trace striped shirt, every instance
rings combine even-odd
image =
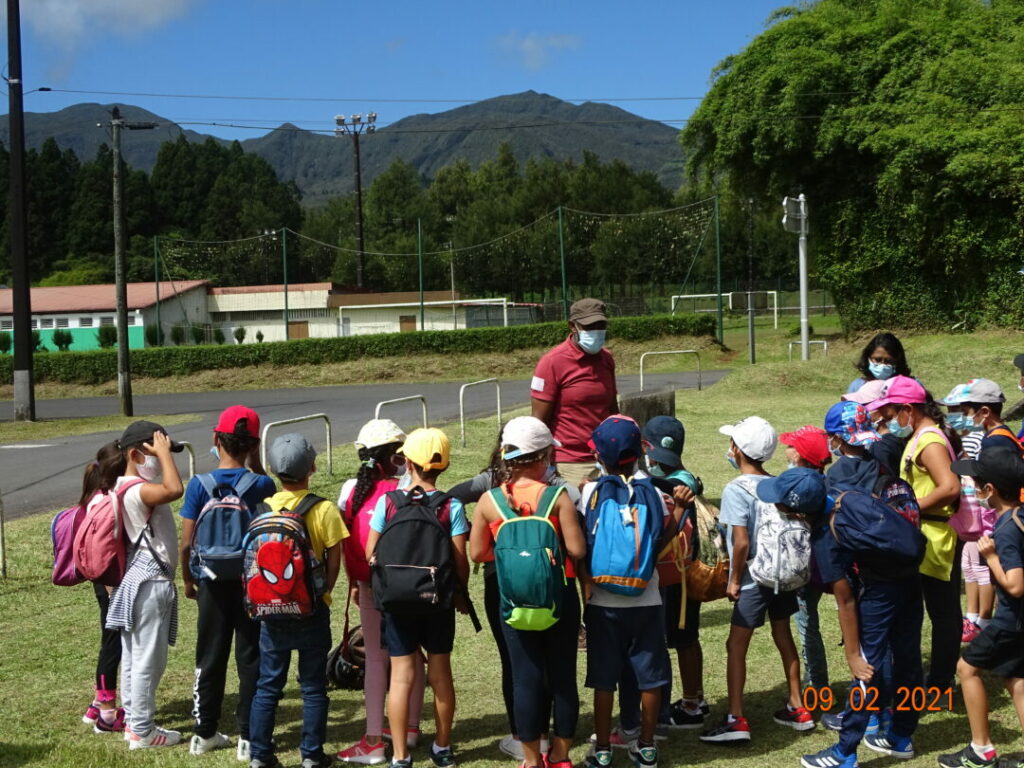
[[[168,568],[154,556],[147,542],[147,546],[138,548],[133,557],[121,583],[111,596],[105,629],[132,631],[134,626],[134,604],[142,584],[150,580],[168,581]],[[172,579],[171,584],[174,589],[174,599],[171,612],[168,636],[170,646],[175,645],[178,631],[178,608],[177,591]]]

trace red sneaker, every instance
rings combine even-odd
[[[981,627],[965,617],[963,620],[963,624],[961,642],[963,644],[969,644],[981,634]]]
[[[773,718],[775,723],[786,726],[798,731],[808,731],[815,729],[815,723],[811,714],[808,710],[803,707],[790,709],[788,705],[782,709],[775,712]]]

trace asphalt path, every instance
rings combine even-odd
[[[372,416],[377,402],[420,394],[427,398],[430,424],[458,423],[460,383],[379,384],[171,394],[135,396],[134,402],[136,414],[200,414],[200,420],[167,428],[175,439],[191,442],[196,453],[196,472],[213,470],[216,460],[209,454],[211,430],[218,414],[229,405],[243,403],[259,412],[263,424],[323,412],[331,419],[333,444],[353,441],[361,425]],[[7,519],[69,506],[78,499],[83,467],[99,446],[119,436],[118,431],[39,440],[27,440],[15,445],[0,445],[0,490]],[[117,397],[37,400],[37,418],[46,420],[118,414]],[[486,385],[468,390],[465,397],[467,418],[494,413],[495,393],[493,386]],[[698,377],[692,372],[648,375],[648,389],[696,389]],[[386,406],[380,415],[392,418],[408,430],[420,424],[421,416],[419,402]],[[529,401],[528,380],[501,381],[502,406],[505,410],[524,405]],[[323,420],[272,428],[270,439],[278,429],[301,432],[321,451],[326,442]],[[618,379],[620,394],[639,390],[638,376],[623,376]],[[727,371],[703,371],[703,386],[710,386],[726,375]],[[187,454],[183,453],[178,460],[179,470],[187,476]]]

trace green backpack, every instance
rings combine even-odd
[[[489,491],[492,500],[503,520],[497,531],[494,550],[502,617],[507,624],[518,630],[542,631],[557,623],[561,613],[562,599],[566,584],[563,555],[558,533],[551,519],[559,494],[565,490],[560,486],[550,486],[543,491],[538,502],[539,509],[533,514],[524,516],[510,506],[509,499],[500,487]]]

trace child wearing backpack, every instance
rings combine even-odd
[[[235,713],[239,735],[236,753],[239,762],[250,760],[249,714],[259,672],[259,624],[245,613],[242,578],[244,552],[241,543],[258,504],[276,492],[272,478],[247,470],[244,463],[260,444],[260,420],[257,412],[237,404],[222,411],[214,428],[212,453],[218,458],[218,467],[211,473],[194,476],[187,486],[181,510],[180,562],[186,598],[196,600],[198,610],[193,714],[195,718],[194,733],[190,743],[190,754],[199,755],[232,745],[230,739],[218,730],[233,636],[235,640],[235,662],[239,680],[238,699]]]
[[[937,761],[942,768],[987,768],[998,765],[997,752],[992,742],[988,717],[988,703],[982,670],[989,670],[1002,679],[1012,698],[1020,722],[1024,727],[1024,519],[1021,512],[1020,495],[1024,482],[1024,463],[1016,451],[1003,448],[986,449],[974,460],[953,462],[953,472],[974,478],[979,500],[997,510],[999,515],[991,535],[978,539],[978,548],[991,570],[997,592],[997,607],[992,621],[964,651],[957,667],[971,731],[971,742],[959,752],[940,756]]]
[[[349,535],[336,505],[309,492],[309,479],[316,470],[316,451],[301,434],[286,434],[275,439],[268,453],[270,466],[283,488],[259,507],[260,514],[251,522],[246,539],[245,598],[249,616],[260,617],[260,672],[249,718],[251,768],[277,768],[281,765],[274,753],[273,735],[277,705],[287,681],[292,650],[298,651],[298,678],[303,704],[300,750],[303,768],[327,768],[333,759],[324,752],[328,711],[326,663],[331,644],[330,612],[331,594],[341,567],[342,541]]]
[[[514,687],[515,720],[524,755],[522,768],[571,768],[570,752],[580,711],[576,679],[577,640],[580,616],[573,561],[585,555],[586,547],[573,502],[562,486],[550,486],[545,479],[556,443],[547,425],[532,416],[511,419],[502,432],[502,457],[510,473],[508,481],[480,497],[474,514],[471,538],[472,558],[480,563],[493,554],[498,580],[503,633],[507,644]],[[554,715],[551,748],[546,755],[541,753],[541,736],[546,730],[551,701]]]
[[[390,419],[373,419],[364,424],[355,440],[360,466],[356,478],[346,481],[341,488],[338,505],[351,536],[343,542],[344,563],[351,587],[351,599],[357,604],[365,645],[365,662],[363,684],[366,709],[366,725],[364,734],[360,741],[338,752],[337,757],[339,761],[371,765],[385,762],[384,726],[385,702],[388,687],[389,659],[381,637],[382,616],[374,604],[366,553],[370,519],[378,501],[385,493],[396,490],[407,477],[406,460],[398,451],[406,439],[405,433]],[[415,677],[410,696],[407,742],[411,748],[418,740],[425,682],[423,664],[414,664]]]
[[[880,440],[863,405],[844,401],[830,408],[824,422],[831,449],[840,455],[827,476],[828,512],[812,516],[813,544],[820,580],[831,587],[836,600],[845,654],[854,680],[848,704],[841,713],[822,715],[823,726],[840,733],[838,744],[802,758],[803,768],[856,768],[856,751],[862,739],[870,749],[907,760],[914,756],[912,739],[919,715],[904,706],[890,711],[897,688],[919,689],[923,679],[920,644],[923,605],[917,569],[924,551],[924,538],[920,531],[920,514],[912,489],[872,457],[869,448]]]
[[[126,712],[126,734],[130,750],[172,746],[181,741],[180,732],[162,728],[155,723],[156,691],[166,667],[168,648],[176,643],[178,607],[174,578],[177,542],[177,532],[169,503],[181,497],[183,490],[179,474],[171,454],[183,450],[183,446],[172,441],[160,425],[147,421],[137,421],[128,426],[117,443],[124,461],[124,471],[108,494],[96,495],[90,503],[90,510],[110,503],[114,515],[119,517],[127,543],[125,554],[126,569],[110,599],[106,628],[120,630],[122,645],[121,668],[122,702]]]
[[[436,728],[434,743],[430,750],[431,761],[438,768],[450,768],[456,764],[450,737],[456,701],[450,662],[455,633],[455,610],[467,611],[465,592],[469,574],[466,544],[469,527],[462,504],[436,488],[436,479],[449,466],[450,446],[446,434],[437,428],[425,428],[412,431],[399,451],[406,459],[411,481],[409,490],[390,492],[379,499],[372,515],[365,554],[370,565],[375,603],[384,616],[383,634],[391,662],[388,719],[392,734],[392,766],[412,767],[406,739],[409,715],[409,701],[422,649],[427,655],[427,678],[433,690]]]
[[[630,759],[642,768],[656,768],[658,757],[655,734],[661,704],[662,688],[671,681],[671,667],[665,640],[665,621],[656,568],[657,555],[677,533],[684,507],[694,500],[692,492],[684,489],[682,504],[675,504],[671,513],[649,477],[634,474],[643,452],[641,433],[636,421],[617,414],[604,420],[594,431],[590,443],[605,474],[584,487],[580,504],[585,518],[588,554],[581,578],[583,582],[588,643],[586,685],[594,690],[595,743],[586,763],[593,768],[606,768],[612,763],[611,724],[615,690],[624,676],[632,672],[640,692],[641,727],[638,739],[628,744]]]
[[[769,497],[759,493],[760,486],[771,478],[762,465],[773,455],[778,443],[775,429],[763,418],[751,416],[735,424],[721,427],[719,432],[731,439],[725,457],[740,473],[722,492],[720,520],[727,527],[726,538],[731,562],[727,594],[734,603],[730,631],[727,641],[727,683],[729,708],[722,724],[701,734],[701,742],[724,743],[750,740],[750,727],[743,711],[743,693],[746,677],[746,658],[753,632],[764,624],[766,615],[770,621],[773,639],[782,659],[788,688],[786,705],[772,716],[775,722],[798,731],[811,730],[816,726],[811,715],[802,705],[799,658],[790,628],[790,619],[797,611],[796,591],[809,581],[809,529],[806,524],[779,509],[773,499],[784,485],[771,484]],[[798,467],[801,472],[815,472]]]

